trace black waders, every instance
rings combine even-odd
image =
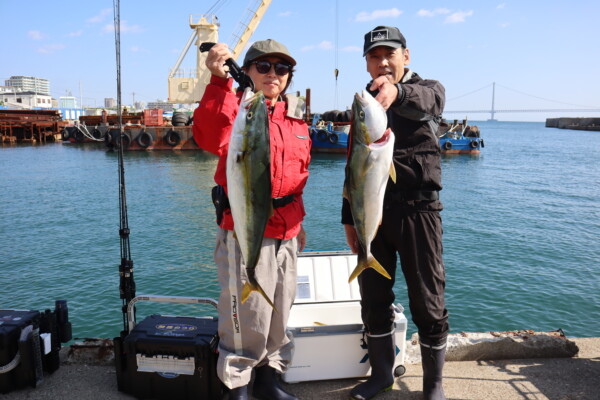
[[[253,386],[253,396],[261,400],[298,400],[298,398],[284,390],[280,385],[277,371],[273,368],[267,365],[255,368],[255,378]]]
[[[442,373],[445,359],[446,347],[445,343],[440,347],[425,345],[421,343],[420,345],[422,361],[423,375],[423,395],[425,400],[446,400],[442,386]]]
[[[247,391],[248,386],[246,385],[244,386],[238,387],[230,390],[229,393],[228,400],[249,400],[248,396]]]
[[[359,400],[371,399],[379,393],[387,391],[391,389],[394,383],[393,370],[395,359],[395,348],[393,340],[393,332],[385,336],[371,336],[367,335],[368,355],[371,366],[371,376],[364,382],[354,387],[350,393],[352,399]]]

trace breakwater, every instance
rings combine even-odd
[[[600,118],[570,118],[566,117],[564,118],[547,118],[545,126],[548,127],[552,127],[562,129],[583,130],[596,131],[600,131]]]

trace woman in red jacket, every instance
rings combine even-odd
[[[216,218],[220,227],[214,252],[221,292],[219,300],[219,357],[217,369],[219,377],[230,390],[229,399],[248,399],[247,388],[253,368],[256,373],[252,394],[259,399],[297,399],[279,386],[277,372],[285,372],[291,359],[293,344],[285,332],[290,309],[295,297],[297,272],[296,268],[297,252],[302,251],[307,240],[301,223],[305,214],[302,195],[307,180],[311,145],[306,124],[303,119],[304,102],[293,95],[283,95],[290,84],[296,63],[285,46],[273,40],[256,41],[247,51],[242,68],[253,80],[256,91],[262,90],[268,102],[272,193],[274,212],[266,227],[259,260],[256,270],[256,277],[267,294],[273,301],[277,311],[272,308],[262,296],[250,296],[245,303],[241,304],[241,292],[245,279],[245,269],[238,244],[233,235],[233,220],[229,208]],[[218,43],[207,53],[206,66],[213,74],[194,116],[193,136],[200,147],[220,157],[215,174],[216,192],[227,193],[226,164],[229,141],[242,94],[233,92],[233,79],[228,77],[223,63],[232,56],[226,44]]]

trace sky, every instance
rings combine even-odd
[[[597,21],[600,5],[596,0],[548,1],[498,1],[476,0],[454,1],[399,1],[313,0],[295,1],[273,0],[250,41],[272,38],[285,44],[298,63],[291,90],[304,94],[309,87],[311,94],[311,111],[319,112],[350,107],[354,93],[363,89],[369,80],[362,51],[364,34],[378,25],[397,26],[405,36],[411,56],[410,68],[424,78],[439,80],[446,88],[446,105],[444,115],[447,119],[487,120],[491,114],[472,112],[491,109],[493,83],[495,82],[495,110],[513,110],[600,109],[600,25]],[[20,1],[0,0],[0,20],[2,24],[0,86],[12,76],[32,76],[49,79],[52,97],[71,95],[81,98],[84,106],[102,107],[106,98],[117,97],[113,1],[103,0]],[[167,100],[167,76],[181,54],[190,35],[189,17],[215,10],[220,23],[219,40],[232,46],[232,35],[250,7],[254,8],[257,0],[182,0],[160,1],[122,0],[120,6],[121,26],[122,102]],[[600,112],[544,112],[496,113],[496,119],[511,121],[542,121],[551,117],[586,116],[600,117]],[[181,66],[194,69],[196,60],[191,50]],[[334,69],[340,70],[336,80]]]

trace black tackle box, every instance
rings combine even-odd
[[[42,356],[41,356],[39,331],[40,315],[39,311],[15,310],[0,310],[0,393],[7,393],[15,389],[28,386],[35,387],[42,381],[43,377]]]
[[[72,339],[72,329],[68,317],[67,300],[56,300],[54,312],[48,309],[43,312],[28,310],[0,309],[0,393],[7,393],[13,390],[28,387],[37,387],[43,380],[44,372],[52,373],[59,368],[59,354],[61,347],[61,343],[65,343]]]
[[[223,386],[216,373],[218,336],[217,332],[218,320],[213,317],[184,317],[152,314],[136,325],[129,312],[129,334],[114,339],[114,345],[118,390],[141,399],[192,399],[196,400],[203,399],[211,400],[222,398]],[[152,296],[140,296],[131,301],[145,300],[169,302],[192,302],[183,299],[203,299],[195,298]]]

